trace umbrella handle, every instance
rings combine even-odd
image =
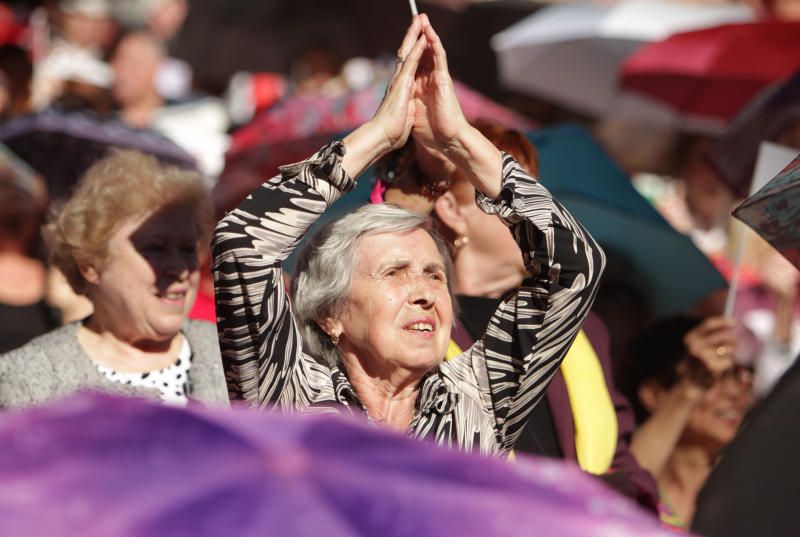
[[[738,290],[741,268],[743,262],[744,248],[744,233],[740,233],[737,240],[735,259],[731,279],[729,286],[723,315],[727,318],[732,318],[735,302],[736,295]]]

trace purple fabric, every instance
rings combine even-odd
[[[75,185],[86,170],[98,160],[104,157],[111,148],[135,149],[155,157],[165,163],[196,171],[197,166],[192,156],[167,138],[153,130],[132,128],[117,120],[100,118],[89,113],[61,111],[55,108],[49,108],[37,113],[12,119],[0,125],[0,142],[4,143],[16,154],[45,178],[51,198],[57,200],[65,199],[70,196]]]
[[[731,189],[737,197],[744,198],[748,196],[759,149],[760,143],[764,141],[779,142],[784,132],[800,119],[800,70],[790,78],[771,85],[756,97],[737,115],[735,119],[712,144],[707,155],[708,160],[717,171],[720,177]]]
[[[415,536],[519,536],[526,533],[553,536],[613,535],[618,536],[668,536],[657,521],[576,469],[560,462],[521,457],[515,464],[437,447],[339,416],[291,416],[235,409],[173,408],[138,400],[83,393],[41,408],[0,415],[0,535],[80,537],[231,536]]]

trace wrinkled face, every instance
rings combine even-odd
[[[726,445],[732,440],[739,428],[745,413],[751,404],[753,399],[752,382],[752,374],[748,369],[737,366],[719,379],[708,390],[692,412],[685,434],[693,440],[709,444],[715,449],[720,449]]]
[[[108,315],[107,324],[116,328],[125,339],[165,341],[177,334],[188,314],[195,298],[199,282],[197,247],[198,240],[194,214],[187,207],[152,213],[126,221],[109,239],[109,259],[98,271],[98,281],[90,291],[89,297],[96,306],[96,315]]]
[[[345,312],[339,318],[341,334],[339,347],[343,353],[351,353],[359,359],[367,372],[375,374],[389,374],[397,370],[411,371],[423,373],[438,365],[444,357],[449,342],[453,319],[453,309],[446,279],[444,262],[433,239],[425,230],[417,229],[409,232],[376,234],[362,237],[357,248],[357,258]]]

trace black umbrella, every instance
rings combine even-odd
[[[720,463],[714,468],[699,496],[692,531],[710,537],[797,536],[799,527],[796,501],[800,496],[800,473],[798,469],[797,449],[800,444],[800,363],[796,360],[795,364],[786,372],[772,392],[751,412],[737,436],[722,455]]]
[[[0,142],[4,143],[18,156],[29,164],[46,179],[51,199],[57,200],[68,197],[81,175],[95,162],[104,157],[110,148],[115,147],[140,150],[157,158],[163,162],[190,169],[197,169],[194,158],[170,140],[152,130],[132,128],[116,120],[100,119],[90,114],[79,112],[66,112],[51,108],[38,113],[13,119],[0,126]]]

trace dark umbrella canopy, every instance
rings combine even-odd
[[[45,178],[52,199],[63,199],[69,196],[82,174],[95,162],[105,156],[109,149],[114,147],[139,150],[156,157],[163,162],[191,169],[197,169],[193,157],[167,138],[151,130],[132,128],[116,120],[101,119],[85,113],[75,112],[63,112],[56,109],[47,109],[38,113],[13,119],[0,125],[0,140]]]
[[[333,416],[287,416],[241,409],[178,409],[137,400],[82,394],[43,408],[2,415],[0,424],[0,532],[4,535],[79,537],[233,536],[328,537],[382,536],[386,537],[513,536],[524,534],[559,536],[610,535],[647,537],[669,535],[656,520],[576,468],[554,461],[523,459],[514,464],[434,446],[355,421]]]
[[[212,91],[222,91],[233,73],[239,70],[290,73],[293,60],[312,47],[323,47],[342,60],[355,56],[374,58],[383,55],[393,57],[402,39],[411,17],[408,0],[193,0],[189,15],[174,45],[173,53],[193,65],[195,75],[202,86]],[[540,7],[539,3],[529,0],[498,0],[472,3],[460,10],[450,9],[439,2],[417,1],[419,11],[427,14],[448,51],[448,61],[452,74],[481,91],[496,97],[500,89],[496,81],[495,58],[488,41],[492,35]]]
[[[758,95],[735,119],[710,148],[708,158],[721,177],[736,195],[743,198],[748,195],[758,153],[759,145],[763,141],[781,142],[780,138],[800,123],[800,70],[789,79],[771,86]]]
[[[411,13],[407,0],[235,0],[193,0],[189,15],[176,41],[173,53],[193,65],[197,79],[211,91],[223,89],[232,74],[239,70],[289,73],[294,60],[312,48],[323,48],[342,60],[353,56],[376,57],[383,54],[394,55],[411,20]],[[420,1],[420,8],[425,8],[446,43],[454,13],[444,7],[423,5]]]
[[[733,215],[752,228],[797,267],[800,268],[800,155],[796,159],[766,185],[734,210]]]

